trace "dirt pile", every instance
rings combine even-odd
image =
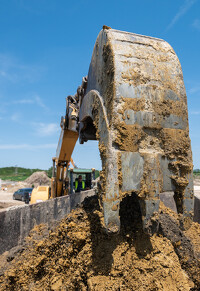
[[[39,171],[34,173],[31,176],[25,180],[26,183],[32,186],[33,184],[35,188],[36,187],[40,185],[50,185],[50,179],[47,175],[45,171]]]
[[[26,244],[17,254],[6,254],[7,266],[5,263],[0,278],[0,290],[185,290],[199,290],[200,286],[200,267],[198,241],[200,237],[200,226],[194,223],[188,232],[183,232],[179,226],[178,216],[161,205],[159,216],[160,226],[159,233],[150,237],[143,232],[140,218],[136,210],[137,206],[133,204],[135,200],[134,196],[127,197],[121,205],[121,229],[120,234],[111,235],[106,233],[103,222],[103,216],[100,210],[97,197],[89,197],[84,203],[83,207],[74,211],[59,223],[60,224],[48,233],[44,226],[36,227],[27,239]]]

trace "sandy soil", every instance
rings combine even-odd
[[[55,227],[50,232],[46,225],[36,226],[27,238],[25,245],[16,247],[0,256],[0,290],[123,290],[164,290],[168,291],[175,290],[200,290],[200,227],[199,223],[193,223],[189,230],[183,231],[180,226],[181,217],[166,207],[161,203],[159,215],[153,219],[159,220],[160,225],[158,233],[150,237],[143,232],[141,221],[137,212],[135,201],[132,201],[133,197],[127,197],[127,201],[121,206],[121,221],[122,225],[120,233],[116,235],[110,235],[106,233],[101,210],[98,203],[97,197],[90,197],[84,202],[83,207],[72,212]],[[8,204],[25,204],[20,201],[12,201],[12,193],[17,187],[22,188],[22,184],[17,184],[5,191],[0,191],[0,203]],[[195,196],[200,195],[200,180],[194,182]]]
[[[177,215],[170,210],[161,205],[159,216],[160,226],[158,233],[150,237],[143,233],[139,216],[132,197],[128,197],[126,201],[121,207],[123,213],[121,213],[122,225],[120,234],[110,235],[106,233],[102,213],[99,206],[97,197],[90,197],[84,202],[83,207],[75,210],[60,222],[58,226],[49,232],[44,225],[36,226],[27,239],[26,245],[13,251],[8,252],[1,257],[0,290],[123,290],[164,290],[168,291],[175,290],[200,290],[200,267],[198,242],[200,238],[200,225],[193,223],[189,233],[180,229]]]

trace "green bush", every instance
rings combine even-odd
[[[3,180],[21,181],[24,181],[26,179],[35,172],[38,171],[43,171],[40,169],[31,169],[19,167],[3,167],[5,168],[0,168],[0,178]]]

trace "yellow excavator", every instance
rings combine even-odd
[[[78,129],[78,106],[77,101],[79,97],[78,93],[74,96],[69,96],[66,100],[67,104],[66,105],[66,113],[65,117],[62,117],[60,125],[61,127],[61,132],[56,153],[56,157],[52,159],[53,161],[53,166],[51,184],[51,198],[62,196],[68,194],[69,184],[69,179],[66,174],[71,160],[72,153],[74,149],[76,143],[79,136]],[[72,165],[74,164],[72,161]]]
[[[70,162],[73,167],[69,169],[70,163],[61,171],[63,171],[62,180],[62,190],[59,196],[56,192],[53,197],[52,193],[51,188],[52,187],[44,185],[40,185],[33,189],[31,196],[30,203],[31,204],[40,202],[45,201],[49,199],[70,194],[72,194],[77,191],[76,186],[75,188],[76,181],[78,181],[79,176],[83,177],[84,184],[85,188],[82,191],[91,189],[93,186],[93,180],[95,180],[95,170],[94,168],[90,169],[82,169],[77,167],[72,158],[71,158]],[[52,177],[51,181],[51,185],[54,180]],[[60,184],[61,184],[61,179],[59,180]],[[57,160],[54,157],[53,160]]]
[[[193,201],[192,155],[189,134],[187,100],[181,66],[177,56],[171,46],[164,40],[116,30],[104,26],[97,39],[95,44],[89,69],[88,76],[83,78],[82,85],[78,87],[77,92],[74,96],[69,95],[66,101],[66,114],[61,120],[61,133],[58,145],[56,156],[53,160],[53,173],[51,183],[51,197],[57,197],[68,194],[69,180],[65,174],[78,138],[81,144],[89,140],[98,140],[102,163],[100,200],[103,208],[105,225],[109,232],[118,232],[120,228],[120,204],[127,195],[136,195],[140,206],[144,231],[150,231],[152,224],[152,216],[158,211],[161,193],[174,197],[178,213],[183,213],[185,226],[192,218],[194,199]]]
[[[51,187],[49,186],[44,185],[40,185],[33,189],[31,196],[30,203],[31,204],[36,203],[48,200],[49,199],[54,197],[51,194]],[[64,172],[64,175],[67,179],[68,175],[67,170],[69,169],[70,163],[68,164],[68,168],[66,168]],[[78,168],[77,167],[74,162],[72,158],[71,159],[70,161],[72,165],[74,168]],[[73,167],[72,169],[71,167],[70,172],[72,171],[73,173]],[[67,193],[67,191],[64,192]]]

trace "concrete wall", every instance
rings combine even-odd
[[[196,194],[195,193],[194,200],[195,198],[194,203],[194,222],[196,222],[200,223],[200,193]]]
[[[87,197],[95,194],[94,190],[90,190],[79,193],[76,193],[72,195],[57,198],[35,204],[29,205],[18,206],[12,207],[0,212],[0,254],[14,247],[23,243],[25,237],[29,234],[30,230],[34,228],[34,226],[39,224],[44,223],[50,226],[54,221],[58,221],[62,219],[74,209]],[[200,224],[200,195],[195,195],[194,212],[194,221],[199,222]],[[171,193],[166,192],[164,197],[161,199],[167,207],[169,207],[173,209],[175,204],[172,198]]]
[[[0,212],[0,254],[14,247],[23,243],[24,239],[34,227],[36,225],[43,223],[50,225],[55,221],[59,221],[60,220],[70,213],[72,209],[76,208],[86,197],[94,195],[94,190],[89,190],[80,193],[76,193],[69,196],[65,196],[34,204],[30,205],[17,206],[9,208],[4,211]]]

